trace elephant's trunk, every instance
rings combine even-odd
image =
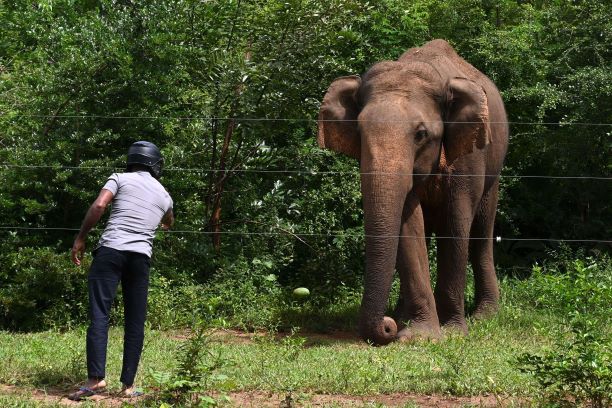
[[[402,211],[407,193],[411,186],[412,176],[408,173],[412,170],[401,169],[387,170],[383,173],[370,170],[362,163],[362,175],[361,179],[364,211],[366,240],[366,269],[364,285],[364,291],[360,313],[360,334],[366,340],[381,345],[388,344],[396,338],[397,326],[393,319],[384,315],[387,309],[397,254]]]

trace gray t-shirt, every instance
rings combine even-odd
[[[155,231],[164,215],[173,207],[173,202],[169,194],[161,184],[146,171],[139,171],[126,173],[115,173],[110,176],[103,188],[113,193],[112,207],[109,219],[97,246],[104,246],[123,251],[130,251],[144,254],[150,257],[152,253],[152,244]]]

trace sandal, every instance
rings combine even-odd
[[[132,398],[139,397],[144,395],[144,392],[136,390],[128,394],[124,394],[126,398]]]
[[[96,395],[99,390],[100,389],[93,389],[85,387],[80,387],[79,390],[73,393],[68,395],[67,398],[74,401],[81,401],[85,399],[94,395]]]
[[[120,392],[119,396],[123,398],[134,398],[139,397],[144,395],[144,392],[139,389],[136,389],[129,393],[125,393],[124,389]]]

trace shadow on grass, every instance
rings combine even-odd
[[[362,341],[357,332],[357,320],[359,305],[352,303],[341,305],[334,305],[319,307],[313,304],[294,302],[290,307],[282,310],[279,315],[280,326],[278,336],[285,337],[294,334],[305,339],[305,347],[327,346],[336,344],[361,343]]]
[[[325,333],[329,333],[337,331],[356,331],[356,327],[359,305],[355,304],[335,305],[321,307],[311,304],[299,304],[295,303],[279,312],[280,329],[283,331],[296,327],[310,332]]]
[[[68,388],[83,380],[83,373],[86,372],[85,365],[85,357],[80,353],[74,355],[71,359],[63,364],[53,365],[44,365],[33,368],[28,374],[28,383],[37,388],[58,387],[64,387]]]

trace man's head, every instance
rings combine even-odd
[[[153,177],[157,179],[161,176],[163,161],[160,150],[153,143],[146,141],[138,141],[131,145],[128,151],[126,166],[126,171],[130,172],[140,169],[147,169]]]

